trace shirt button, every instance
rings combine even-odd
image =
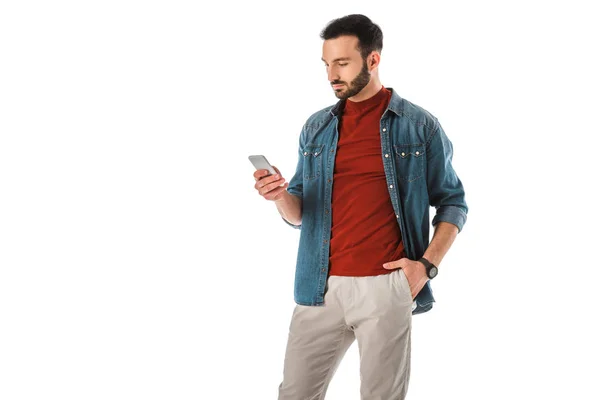
[[[386,132],[386,128],[383,128],[382,131],[385,132]]]
[[[405,154],[404,151],[403,153],[402,151],[401,156],[403,156],[404,158]]]
[[[393,185],[390,185],[390,188],[393,188]]]
[[[306,152],[304,152],[305,157],[308,153]]]
[[[388,158],[389,156],[389,154],[385,154],[385,157]]]
[[[416,150],[415,155],[419,155],[419,151],[417,151]]]
[[[396,217],[399,218],[399,216],[400,215],[396,214]]]
[[[322,272],[325,272],[325,269],[323,267]]]

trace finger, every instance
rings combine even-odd
[[[393,261],[391,262],[390,262],[383,264],[383,266],[385,269],[389,269],[389,270],[393,269],[397,269],[399,268],[398,261]]]
[[[279,178],[281,178],[276,175],[267,175],[269,176],[262,177],[256,180],[255,187],[258,191],[259,190],[266,185],[270,183]]]
[[[264,170],[259,170],[261,169],[254,171],[253,176],[256,180],[260,179],[264,174]]]
[[[268,200],[274,200],[280,197],[283,192],[287,190],[288,183],[285,183],[284,185],[273,190],[268,193],[264,198]]]
[[[260,170],[256,170],[253,174],[254,177],[257,181],[266,176],[270,174],[268,170],[264,169],[258,169]]]
[[[258,190],[261,195],[263,196],[270,193],[271,191],[280,187],[285,181],[286,180],[282,179],[275,182],[263,186]]]
[[[265,187],[267,185],[279,180],[284,179],[278,174],[274,174],[276,175],[271,175],[260,179],[256,184],[255,187],[258,189]]]
[[[277,199],[280,194],[288,188],[289,183],[286,182],[283,186],[270,192],[269,192],[267,196],[263,196],[268,200],[273,200]]]
[[[264,195],[275,189],[276,189],[286,181],[282,178],[273,182],[263,186],[263,187],[258,191]]]

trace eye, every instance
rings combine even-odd
[[[339,63],[338,65],[343,67],[344,66],[348,65],[348,63]]]

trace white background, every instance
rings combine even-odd
[[[156,1],[50,2],[4,1],[0,6],[0,399],[275,399],[282,376],[283,359],[293,303],[293,280],[299,233],[282,222],[274,205],[256,194],[248,154],[264,154],[289,180],[295,168],[299,130],[310,113],[336,102],[326,77],[319,32],[331,19],[361,12],[380,25],[385,34],[380,73],[382,83],[437,116],[454,145],[454,166],[466,189],[469,219],[440,267],[440,275],[432,284],[437,302],[431,312],[413,318],[413,360],[408,399],[598,399],[599,344],[598,312],[598,161],[598,23],[590,2],[377,2],[232,2]],[[359,362],[356,342],[347,354],[331,384],[327,399],[359,399]]]

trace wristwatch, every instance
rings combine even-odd
[[[435,265],[430,262],[425,258],[422,258],[417,261],[421,262],[425,266],[427,275],[429,279],[433,279],[438,273],[438,269]]]

